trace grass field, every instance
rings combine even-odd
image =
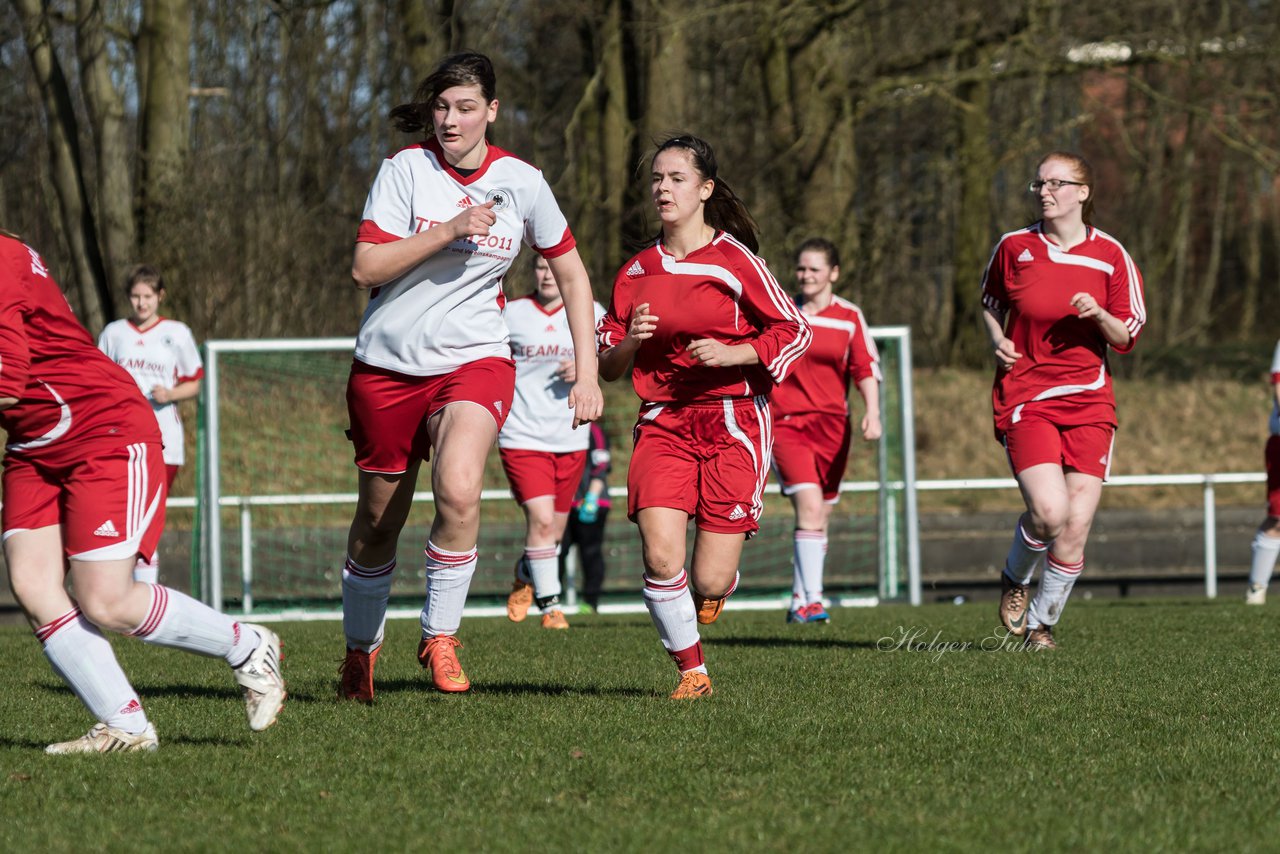
[[[333,697],[342,634],[336,622],[281,624],[291,698],[276,727],[250,735],[229,674],[220,663],[119,640],[117,648],[161,734],[159,753],[94,757],[45,757],[43,745],[87,730],[89,717],[50,671],[29,632],[0,629],[0,650],[12,681],[0,697],[0,848],[7,850],[509,850],[529,846],[557,850],[1074,851],[1273,850],[1280,828],[1275,802],[1275,769],[1280,762],[1279,663],[1272,608],[1245,609],[1235,601],[1073,602],[1060,629],[1058,652],[1029,654],[1004,646],[993,636],[993,602],[837,611],[830,626],[786,626],[780,613],[732,611],[703,633],[717,694],[704,702],[669,702],[675,675],[646,616],[580,617],[566,634],[489,618],[464,623],[462,659],[475,687],[469,696],[443,696],[428,690],[414,656],[416,621],[393,621],[379,666],[376,706],[339,705]]]

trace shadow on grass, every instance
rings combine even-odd
[[[790,647],[805,648],[850,649],[879,650],[878,642],[817,637],[809,637],[709,637],[704,639],[708,646],[773,647],[783,648]]]
[[[553,684],[542,684],[523,682],[473,682],[471,690],[461,696],[517,696],[524,695],[559,696],[645,697],[649,692],[634,688],[603,688],[595,685]],[[378,694],[387,694],[400,692],[432,695],[444,697],[449,696],[435,690],[428,681],[400,679],[377,683],[376,689]]]

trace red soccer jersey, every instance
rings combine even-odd
[[[1146,320],[1141,274],[1123,246],[1114,238],[1089,226],[1084,242],[1066,252],[1044,236],[1039,222],[1026,228],[1001,236],[983,278],[982,295],[984,306],[1006,314],[1005,333],[1022,356],[1009,371],[998,371],[992,392],[996,429],[1001,432],[1020,419],[1023,407],[1034,401],[1054,401],[1039,408],[1051,412],[1051,419],[1059,424],[1116,423],[1112,382],[1106,359],[1107,343],[1094,321],[1079,318],[1069,301],[1077,293],[1086,292],[1127,327],[1131,340],[1121,352],[1131,351]]]
[[[61,460],[75,457],[85,446],[103,443],[114,445],[161,441],[158,425],[132,377],[97,349],[92,338],[76,318],[37,252],[19,241],[0,234],[0,397],[18,399],[17,404],[0,412],[0,426],[7,432],[7,451],[35,459]]]
[[[635,306],[646,303],[659,319],[653,336],[643,341],[635,355],[632,376],[635,392],[646,402],[690,402],[770,393],[811,343],[810,326],[767,269],[766,263],[729,234],[719,231],[711,242],[678,261],[660,242],[640,252],[624,265],[615,279],[610,309],[598,324],[597,341],[601,352],[617,344],[625,337]],[[698,362],[685,348],[691,341],[708,337],[729,345],[750,344],[759,355],[760,364],[747,366],[709,367]]]
[[[770,402],[774,416],[811,412],[847,415],[849,386],[871,376],[881,381],[878,352],[861,310],[853,303],[836,296],[826,308],[816,314],[803,314],[812,327],[813,338],[811,347],[795,365],[790,375],[773,392]]]

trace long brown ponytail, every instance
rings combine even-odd
[[[759,228],[743,202],[718,174],[718,167],[714,151],[706,141],[690,134],[680,134],[667,139],[658,146],[654,154],[654,160],[661,152],[673,149],[682,149],[688,151],[694,168],[703,180],[711,180],[713,184],[712,194],[704,204],[704,219],[711,227],[728,233],[756,254],[759,247],[758,236]]]

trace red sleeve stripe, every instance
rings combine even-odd
[[[569,228],[566,226],[564,233],[560,241],[552,247],[546,248],[542,248],[534,247],[536,251],[546,259],[552,259],[558,257],[567,253],[576,247],[576,242]]]
[[[403,239],[382,229],[372,220],[363,220],[359,226],[356,242],[363,243],[384,244]]]
[[[179,383],[183,383],[201,379],[203,378],[204,374],[203,367],[197,369],[194,374],[187,376],[180,376],[175,379]]]
[[[1280,385],[1280,372],[1273,372],[1271,375],[1271,383],[1274,385]]]

